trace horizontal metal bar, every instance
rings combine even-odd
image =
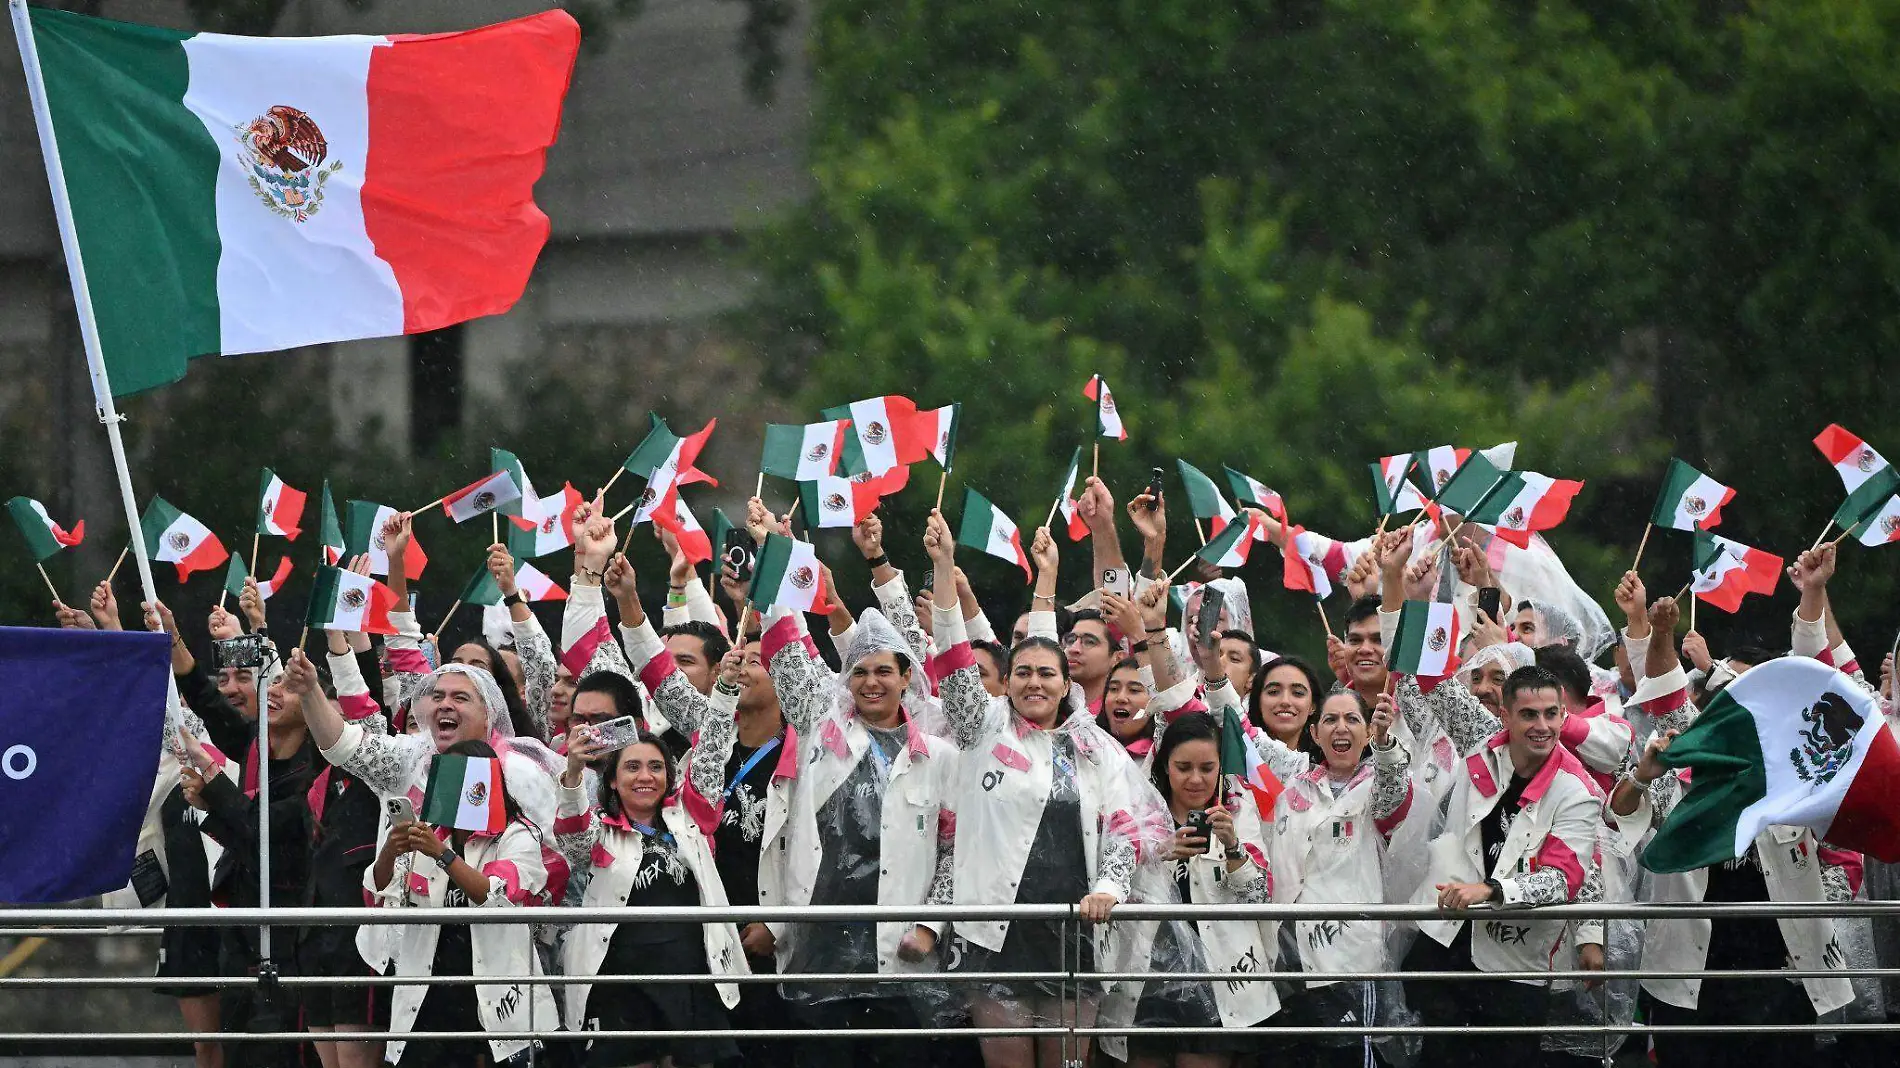
[[[1079,919],[1075,904],[979,906],[833,906],[726,908],[594,908],[545,906],[522,910],[510,908],[348,908],[14,909],[1,913],[10,923],[34,927],[268,926],[377,925],[417,923],[508,923],[567,924],[587,922],[862,922]],[[1900,901],[1858,901],[1850,902],[1676,903],[1655,904],[1595,903],[1532,908],[1443,911],[1428,906],[1365,904],[1208,905],[1121,905],[1114,910],[1115,919],[1348,920],[1482,920],[1500,917],[1554,921],[1602,919],[1663,919],[1900,918]]]
[[[1137,1035],[1148,1038],[1185,1037],[1227,1037],[1252,1034],[1277,1037],[1368,1036],[1506,1036],[1549,1033],[1570,1036],[1599,1036],[1673,1034],[1900,1034],[1900,1023],[1874,1024],[1597,1025],[1397,1026],[1266,1026],[1254,1028],[1069,1027],[963,1028],[730,1029],[662,1032],[667,1039],[806,1040],[817,1038],[889,1039],[976,1038],[1035,1036],[1113,1037]],[[302,1042],[313,1038],[309,1032],[238,1033],[173,1031],[70,1034],[39,1032],[0,1035],[6,1043],[192,1042]],[[353,1031],[335,1038],[348,1041],[409,1040],[582,1041],[651,1038],[656,1032],[628,1031],[552,1031],[546,1030],[429,1032]]]
[[[1879,979],[1900,978],[1900,968],[1832,969],[1828,970],[1649,970],[1476,972],[1472,971],[1275,972],[1085,972],[772,973],[739,975],[686,974],[597,975],[389,976],[340,977],[284,975],[276,980],[280,986],[296,988],[435,986],[462,986],[513,983],[550,986],[595,985],[719,984],[800,986],[828,984],[878,985],[944,983],[955,986],[992,982],[1103,982],[1144,981],[1155,978],[1199,982],[1297,982],[1320,978],[1330,982],[1398,981],[1411,982],[1585,982],[1607,980],[1648,980]],[[0,988],[138,988],[180,985],[177,977],[135,976],[85,977],[18,976],[0,978]],[[250,987],[260,982],[255,976],[193,976],[187,985],[226,988]]]

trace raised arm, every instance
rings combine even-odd
[[[624,554],[615,553],[604,577],[605,587],[615,598],[621,617],[621,635],[629,660],[668,724],[684,736],[690,737],[713,718],[707,697],[691,685],[654,629],[638,600],[635,572]]]
[[[736,710],[739,693],[739,680],[745,665],[745,646],[740,644],[731,647],[721,661],[707,715],[699,727],[687,763],[687,778],[690,789],[682,792],[689,813],[709,837],[717,827],[723,810],[726,767],[736,740],[737,729]]]
[[[945,673],[939,686],[944,713],[951,726],[953,740],[964,752],[973,749],[989,731],[992,701],[984,689],[965,630],[955,576],[953,536],[940,511],[933,510],[925,525],[924,546],[934,568],[932,597],[933,627],[940,643],[937,665]]]
[[[1793,620],[1791,641],[1792,655],[1818,658],[1831,647],[1826,619],[1829,613],[1828,584],[1836,567],[1836,547],[1825,544],[1802,554],[1788,570],[1791,581],[1800,592],[1800,603]]]
[[[1371,805],[1376,831],[1388,838],[1409,812],[1413,794],[1409,768],[1409,752],[1389,734],[1397,714],[1397,703],[1391,694],[1381,694],[1374,708],[1371,726],[1371,750],[1374,759],[1375,777]]]
[[[1044,526],[1037,529],[1030,548],[1030,554],[1036,569],[1036,579],[1029,615],[1029,635],[1058,639],[1056,620],[1056,589],[1059,565],[1059,552],[1056,541],[1048,527]]]
[[[1091,578],[1090,587],[1099,586],[1101,573],[1110,568],[1127,569],[1115,521],[1115,508],[1112,494],[1099,478],[1091,476],[1077,502],[1077,510],[1089,528],[1093,555],[1094,574]]]

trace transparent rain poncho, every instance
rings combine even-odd
[[[1515,603],[1533,602],[1546,616],[1546,628],[1553,634],[1565,638],[1586,661],[1593,661],[1615,641],[1616,633],[1600,605],[1579,587],[1542,535],[1532,533],[1528,548],[1519,547],[1474,524],[1464,524],[1453,540],[1473,546],[1485,553],[1498,582]],[[1440,541],[1435,527],[1420,526],[1414,539],[1412,561],[1431,553]],[[1472,588],[1455,578],[1448,554],[1441,554],[1441,566],[1452,578],[1453,591],[1461,598]]]
[[[1014,901],[958,901],[962,904],[1078,903],[1102,877],[1128,886],[1125,903],[1179,903],[1171,856],[1174,823],[1169,809],[1139,767],[1088,712],[1081,688],[1071,685],[1062,721],[1049,732],[1052,757],[1051,786],[1023,867]],[[1072,917],[1066,920],[1010,921],[1001,949],[995,952],[965,941],[956,970],[974,972],[1075,972],[1077,980],[1002,980],[956,985],[963,998],[997,1003],[1013,1018],[1040,1027],[1060,1024],[1053,1012],[1061,996],[1100,1002],[1103,1025],[1129,1023],[1144,992],[1143,981],[1126,981],[1107,988],[1089,975],[1098,972],[1152,972],[1162,975],[1197,970],[1198,936],[1185,921],[1141,921],[1114,921],[1095,929]],[[1220,1019],[1207,984],[1157,979],[1146,985],[1146,992],[1194,1012],[1204,1008],[1211,1027]],[[960,771],[959,804],[980,804],[985,797],[979,762],[966,758]],[[987,730],[1017,722],[1007,697],[990,698],[984,718]],[[1099,827],[1097,868],[1092,877],[1083,847],[1084,820]],[[1090,781],[1094,811],[1085,810],[1083,777]],[[964,841],[961,848],[986,848]]]
[[[933,735],[927,724],[943,725],[942,712],[929,694],[923,666],[915,661],[915,652],[880,611],[870,608],[858,619],[841,650],[841,672],[830,681],[835,711],[841,715],[856,712],[848,682],[855,666],[880,652],[897,654],[912,664],[902,701],[905,717],[890,729],[879,728],[860,718],[871,742],[844,781],[816,809],[816,828],[821,855],[811,899],[813,905],[874,905],[878,903],[883,807],[893,768],[906,747],[912,730]],[[877,974],[880,968],[876,923],[810,922],[790,925],[782,950],[786,973]],[[936,1015],[944,1001],[944,989],[925,983],[785,983],[786,1000],[807,1005],[857,997],[910,997],[921,1011]],[[948,901],[948,863],[943,859],[932,895]]]

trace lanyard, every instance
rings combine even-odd
[[[779,746],[782,736],[775,736],[758,748],[742,765],[730,782],[724,793],[724,797],[729,800],[740,784],[757,766]]]
[[[673,835],[669,832],[657,830],[654,826],[650,826],[628,817],[629,825],[647,837],[656,838],[667,845],[671,845],[675,842]]]

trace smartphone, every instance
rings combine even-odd
[[[1207,849],[1211,851],[1213,844],[1213,835],[1206,810],[1197,810],[1189,814],[1188,827],[1190,833],[1204,839],[1207,844]]]
[[[1494,622],[1503,622],[1500,618],[1501,604],[1501,590],[1496,587],[1484,587],[1477,590],[1477,609],[1482,616]]]
[[[722,561],[732,567],[738,581],[748,581],[752,576],[754,550],[749,535],[743,530],[734,528],[727,531],[724,545],[722,549]]]
[[[608,749],[619,749],[638,741],[639,727],[633,716],[623,716],[591,725],[586,730],[592,742]]]
[[[1104,568],[1101,574],[1101,587],[1105,593],[1112,593],[1125,598],[1132,596],[1132,580],[1128,570],[1121,568]]]
[[[1220,618],[1224,609],[1224,592],[1204,585],[1201,591],[1202,595],[1196,618],[1196,631],[1198,639],[1203,646],[1210,649],[1216,648],[1220,639]]]
[[[388,827],[393,827],[401,823],[415,821],[417,817],[413,802],[406,796],[397,796],[385,799],[384,804]]]
[[[1152,498],[1146,508],[1151,511],[1155,510],[1161,499],[1163,487],[1163,469],[1159,467],[1153,467],[1151,473],[1151,478],[1145,492]]]

